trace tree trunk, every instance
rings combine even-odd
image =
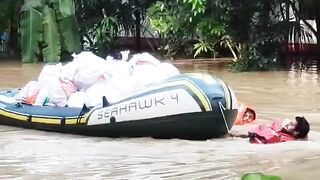
[[[8,47],[8,52],[10,56],[15,57],[19,54],[20,50],[19,39],[18,28],[19,30],[19,22],[20,10],[21,4],[18,2],[13,6],[10,18],[9,32]]]
[[[134,13],[135,15],[135,30],[136,36],[135,34],[136,38],[136,49],[139,53],[141,50],[141,28],[140,30],[141,26],[140,27],[141,19],[141,15],[140,8],[138,0],[135,0],[135,4],[136,8]]]

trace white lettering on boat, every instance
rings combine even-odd
[[[88,123],[88,125],[101,124],[105,124],[110,122],[110,118],[113,117],[115,118],[116,122],[128,121],[135,120],[152,118],[177,114],[195,112],[200,112],[201,108],[191,95],[183,89],[176,89],[174,90],[168,90],[168,91],[151,94],[140,97],[123,102],[103,108],[94,110],[90,116]]]
[[[163,97],[150,97],[147,99],[138,100],[134,102],[127,104],[117,106],[117,105],[111,109],[108,108],[100,110],[97,116],[98,119],[107,118],[108,118],[120,115],[123,113],[129,113],[127,112],[137,111],[150,108],[161,106],[166,106],[166,102],[171,101],[173,100],[174,102],[179,103],[178,99],[179,95],[179,94],[175,93],[177,94],[171,94],[171,96],[167,97],[161,96]]]

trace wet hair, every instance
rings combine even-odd
[[[295,135],[295,138],[300,139],[305,138],[307,135],[310,129],[310,127],[308,122],[304,117],[300,117],[299,116],[295,117],[297,123],[295,127],[295,131],[298,133]]]
[[[247,112],[251,112],[253,115],[253,122],[256,118],[256,114],[254,110],[249,108],[248,107],[243,115],[244,116]]]

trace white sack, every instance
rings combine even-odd
[[[73,61],[78,65],[77,70],[74,76],[73,81],[78,90],[85,90],[97,82],[105,80],[111,72],[111,69],[110,64],[103,59],[97,56],[90,52],[83,52],[78,55],[75,55]]]
[[[44,87],[48,89],[48,99],[49,97],[51,103],[57,106],[62,107],[66,106],[68,97],[70,95],[75,91],[72,83],[71,85],[69,81],[64,81],[60,79],[60,73],[62,68],[62,64],[58,63],[57,65],[46,65],[42,70],[38,78],[38,82],[43,89]]]
[[[15,98],[17,101],[21,101],[30,104],[34,104],[36,100],[36,99],[41,87],[37,81],[31,81],[25,85],[19,92],[15,97]]]
[[[84,92],[76,92],[72,94],[68,100],[67,106],[69,107],[73,107],[82,108],[85,103],[86,93]]]

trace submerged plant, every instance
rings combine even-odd
[[[243,180],[282,180],[282,178],[278,176],[271,175],[267,175],[260,173],[247,173],[240,179]]]

